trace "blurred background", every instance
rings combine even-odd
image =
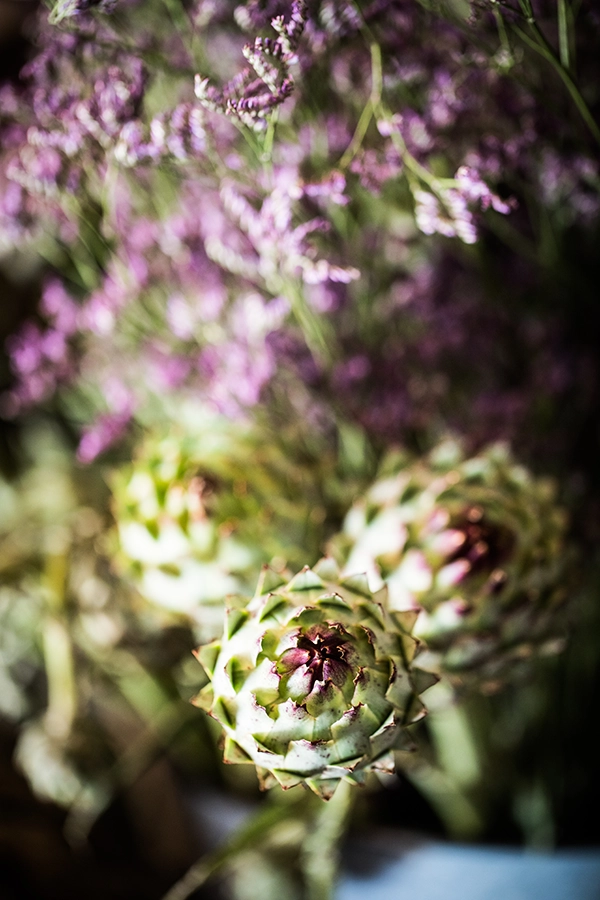
[[[317,874],[346,832],[345,873],[379,848],[432,840],[549,850],[598,847],[600,723],[596,716],[600,671],[600,397],[599,218],[597,24],[593,3],[539,2],[534,11],[549,48],[545,56],[516,14],[486,5],[314,3],[295,59],[296,99],[281,108],[276,132],[220,120],[217,95],[195,125],[191,73],[200,69],[223,83],[240,65],[242,44],[290,9],[283,3],[126,2],[110,17],[102,4],[59,4],[54,25],[33,1],[1,0],[0,475],[0,894],[4,899],[159,898],[200,858],[214,875],[196,896],[299,898],[326,896]],[[225,595],[252,592],[262,564],[295,570],[328,553],[411,596],[429,615],[422,635],[443,678],[429,693],[430,716],[415,730],[417,752],[398,755],[399,773],[357,790],[350,821],[336,823],[301,789],[265,797],[247,768],[222,765],[218,727],[189,702],[205,681],[191,650],[219,634]],[[460,537],[460,551],[434,549],[430,531],[435,517]],[[400,510],[408,543],[389,544],[389,510]],[[482,625],[467,615],[490,606],[492,575],[504,600]],[[404,492],[391,502],[380,486],[399,478]],[[445,587],[439,572],[453,562],[458,574]],[[193,22],[190,45],[177,36]],[[453,608],[457,589],[467,607]]]

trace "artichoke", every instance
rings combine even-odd
[[[554,484],[550,480],[533,477],[525,468],[516,464],[505,444],[492,445],[473,458],[465,458],[457,442],[445,441],[425,460],[391,462],[392,473],[381,478],[349,511],[341,534],[332,543],[332,551],[345,560],[345,571],[366,570],[373,590],[387,583],[389,611],[413,609],[419,612],[413,634],[425,643],[417,664],[465,679],[468,673],[492,681],[515,663],[530,656],[537,646],[549,650],[559,646],[566,625],[559,610],[566,595],[564,584],[568,554],[565,541],[566,519],[563,511],[556,505]]]
[[[203,647],[196,653],[210,680],[193,702],[217,720],[225,731],[225,762],[255,763],[263,789],[277,783],[286,789],[302,783],[326,800],[330,799],[341,779],[361,784],[369,771],[393,771],[393,748],[407,748],[411,744],[407,726],[421,718],[425,710],[418,696],[436,678],[415,678],[409,667],[417,645],[406,629],[392,623],[380,602],[370,593],[365,576],[360,575],[341,580],[333,560],[323,560],[312,570],[306,567],[286,584],[278,574],[265,568],[253,599],[230,603],[223,638]],[[407,627],[415,620],[408,614]]]
[[[164,610],[195,619],[201,638],[221,626],[223,595],[243,589],[244,582],[240,578],[246,568],[260,565],[251,552],[236,542],[227,528],[220,529],[220,522],[207,513],[207,506],[213,498],[215,480],[201,471],[192,449],[177,438],[151,435],[142,446],[133,463],[119,472],[113,482],[113,508],[118,530],[118,557],[123,572],[136,586],[144,598]]]
[[[318,475],[307,466],[294,465],[269,437],[215,418],[206,425],[185,430],[151,431],[131,464],[118,471],[113,478],[113,509],[118,531],[118,556],[123,574],[135,584],[143,597],[167,615],[182,616],[192,623],[199,641],[212,640],[221,630],[225,595],[252,591],[264,563],[270,563],[279,568],[302,561],[306,552],[317,552],[323,540],[322,527],[325,514],[319,495]],[[294,559],[300,548],[304,548],[300,560]]]

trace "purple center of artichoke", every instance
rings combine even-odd
[[[454,526],[458,532],[462,532],[463,540],[454,552],[449,555],[447,562],[453,562],[460,559],[466,560],[470,565],[470,572],[483,571],[488,571],[497,567],[510,555],[514,542],[513,536],[507,529],[486,520],[480,507],[475,506],[466,511],[464,519]]]
[[[353,649],[347,632],[331,628],[325,628],[316,626],[301,634],[298,638],[296,647],[288,650],[282,654],[278,667],[279,671],[290,675],[303,666],[307,681],[307,692],[313,689],[316,682],[325,682],[330,681],[338,687],[344,683],[351,670],[350,660],[353,655]]]

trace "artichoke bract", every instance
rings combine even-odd
[[[426,676],[416,680],[410,670],[417,643],[406,629],[392,625],[382,605],[371,594],[364,574],[341,580],[333,560],[323,560],[313,569],[305,568],[287,583],[273,570],[265,569],[253,599],[229,605],[223,638],[201,648],[196,654],[211,680],[193,701],[218,721],[225,731],[225,762],[255,763],[263,789],[278,782],[285,789],[303,783],[324,799],[330,799],[341,779],[361,784],[370,770],[393,771],[393,748],[409,748],[411,741],[407,726],[424,716],[424,707],[417,695],[436,680]]]
[[[569,554],[565,542],[566,517],[556,502],[556,486],[548,479],[535,478],[523,467],[516,464],[505,444],[491,445],[473,458],[465,458],[457,441],[444,441],[428,458],[391,465],[392,473],[381,478],[349,511],[341,534],[331,543],[335,553],[345,559],[345,571],[366,570],[373,590],[387,584],[389,611],[413,609],[419,613],[413,633],[424,643],[417,664],[450,674],[495,679],[542,647],[549,651],[558,647],[566,626],[561,609],[566,596],[565,575]]]

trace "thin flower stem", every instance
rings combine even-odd
[[[164,4],[183,45],[188,54],[190,59],[194,60],[194,49],[193,45],[194,39],[194,32],[192,28],[188,17],[180,0],[163,0]]]
[[[167,704],[156,713],[151,721],[146,717],[147,726],[127,749],[115,761],[106,780],[107,784],[116,784],[121,791],[134,784],[173,741],[177,735],[194,717],[197,712],[191,705],[188,710],[183,704],[174,702]],[[91,829],[102,813],[108,808],[114,797],[115,789],[107,789],[103,797],[90,809],[86,792],[82,790],[71,805],[63,829],[66,840],[72,847],[80,847],[88,840]]]
[[[342,171],[348,168],[350,164],[360,149],[373,115],[373,106],[370,100],[369,100],[363,110],[360,117],[351,141],[340,160],[339,167]]]
[[[284,805],[271,805],[254,815],[249,823],[234,834],[226,844],[214,852],[202,858],[190,868],[186,874],[168,892],[162,900],[185,900],[231,859],[238,853],[249,847],[253,846],[259,840],[263,839],[266,832],[286,819],[294,809]]]
[[[497,28],[502,49],[508,57],[512,58],[512,48],[511,48],[505,23],[502,16],[496,7],[493,7],[493,13]]]
[[[291,284],[284,289],[285,296],[289,299],[292,310],[302,330],[308,346],[315,359],[329,369],[336,355],[334,336],[323,317],[318,316],[307,301],[301,285]]]
[[[571,67],[570,58],[570,46],[569,25],[568,18],[569,14],[568,7],[566,0],[557,0],[558,12],[558,25],[559,53],[560,61],[565,70],[570,71]]]
[[[385,106],[382,99],[383,81],[381,48],[375,40],[370,40],[371,62],[371,80],[372,86],[369,100],[360,118],[351,142],[340,161],[340,168],[344,169],[348,166],[360,148],[372,117],[379,121],[390,121],[392,117],[391,111]],[[443,208],[447,209],[446,190],[456,187],[456,179],[446,178],[438,178],[416,160],[409,151],[403,138],[398,131],[392,130],[390,137],[404,164],[409,187],[413,195],[419,188],[419,183],[425,184],[438,199]]]
[[[392,114],[384,105],[382,99],[383,79],[381,46],[373,40],[370,44],[371,60],[371,92],[369,100],[362,113],[350,144],[341,159],[339,165],[341,169],[346,169],[360,148],[372,117],[381,120],[388,121],[392,118]],[[403,161],[409,173],[425,184],[443,200],[441,189],[455,185],[454,179],[438,179],[416,160],[409,151],[401,135],[394,131],[391,138]]]
[[[360,117],[351,141],[340,161],[339,166],[342,170],[346,169],[359,151],[375,111],[381,100],[382,84],[382,72],[381,49],[375,41],[370,44],[371,58],[371,92],[370,97]]]
[[[278,115],[278,109],[275,109],[268,119],[268,123],[264,138],[261,159],[263,165],[268,172],[272,170],[272,157],[276,128],[279,116]]]
[[[577,85],[568,70],[564,67],[538,26],[533,16],[529,14],[526,18],[529,27],[534,37],[532,37],[517,25],[512,25],[515,31],[524,42],[547,60],[555,69],[568,91],[581,116],[597,143],[600,144],[600,128],[594,119]]]

